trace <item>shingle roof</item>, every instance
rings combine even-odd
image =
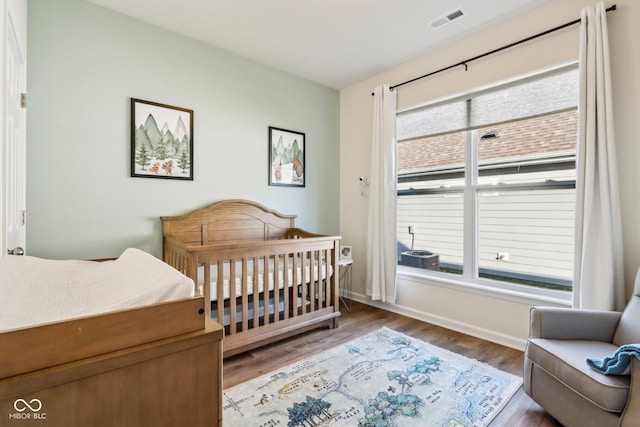
[[[484,160],[529,157],[533,155],[542,155],[555,152],[575,150],[577,136],[578,110],[571,110],[543,116],[479,129],[479,136],[494,130],[498,132],[498,137],[480,141],[478,155],[480,163]],[[464,139],[462,131],[420,139],[398,142],[397,147],[397,168],[399,174],[433,169],[438,167],[460,165],[464,164]]]

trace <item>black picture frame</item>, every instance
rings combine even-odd
[[[193,161],[194,157],[193,142],[193,130],[194,114],[193,110],[139,99],[131,98],[131,177],[155,178],[185,180],[193,180]]]
[[[269,147],[268,184],[272,186],[305,187],[306,183],[306,152],[305,141],[306,137],[305,133],[296,131],[269,126]]]

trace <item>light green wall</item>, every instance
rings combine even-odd
[[[338,232],[339,206],[339,93],[333,89],[301,79],[185,37],[79,0],[28,0],[28,23],[27,205],[28,213],[27,250],[30,255],[54,258],[91,258],[117,256],[130,245],[161,256],[161,233],[159,216],[181,214],[221,199],[242,198],[254,200],[285,213],[298,215],[297,225],[314,232],[334,234]],[[129,177],[130,139],[130,97],[194,109],[194,182]],[[271,187],[267,185],[268,125],[306,132],[306,188]]]

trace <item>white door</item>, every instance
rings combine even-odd
[[[23,96],[26,86],[26,56],[21,47],[18,34],[25,34],[15,27],[20,24],[12,9],[13,2],[9,0],[9,6],[6,12],[3,31],[4,47],[4,90],[3,126],[4,130],[3,141],[4,184],[2,194],[3,199],[4,245],[2,249],[3,255],[13,250],[16,254],[20,248],[26,249],[26,113],[23,107]]]

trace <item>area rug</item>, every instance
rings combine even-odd
[[[423,427],[486,426],[495,417],[521,385],[522,378],[386,328],[377,331],[299,362],[224,391],[223,406],[223,423],[224,427],[365,426],[418,426]]]

